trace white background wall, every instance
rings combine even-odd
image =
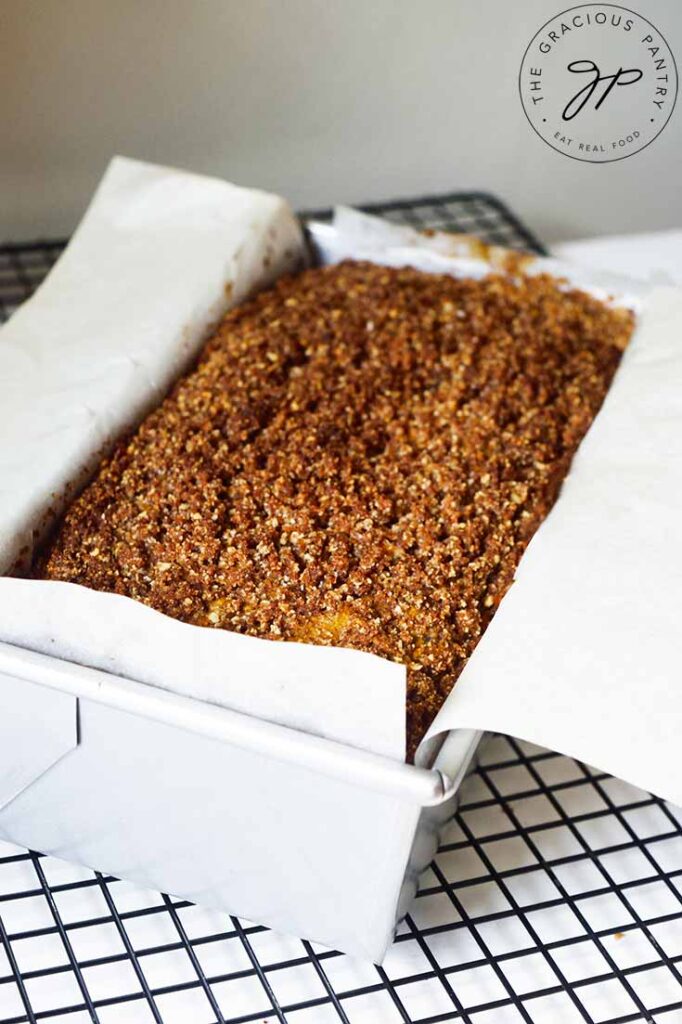
[[[571,0],[93,0],[0,0],[0,239],[66,234],[72,229],[110,155],[116,152],[211,173],[284,193],[299,207],[463,188],[491,189],[510,202],[544,239],[682,226],[682,97],[668,126],[654,144],[630,159],[602,166],[576,162],[556,153],[535,136],[523,116],[516,86],[524,49],[539,26]],[[663,32],[682,66],[682,0],[628,0]]]

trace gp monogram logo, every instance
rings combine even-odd
[[[584,4],[561,12],[540,28],[526,49],[519,74],[519,88],[524,112],[534,130],[553,149],[571,158],[594,163],[605,163],[623,159],[644,149],[659,135],[672,115],[677,96],[678,76],[674,57],[665,39],[653,24],[635,12],[615,4]]]

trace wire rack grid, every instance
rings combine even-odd
[[[471,1024],[627,1024],[682,1024],[682,811],[573,760],[507,737],[496,737],[485,746],[477,769],[464,784],[459,810],[449,824],[436,860],[421,878],[419,893],[382,968],[362,963],[304,940],[276,934],[259,925],[159,894],[66,862],[0,842],[0,1023],[5,1024],[188,1024],[434,1024],[456,1020]],[[489,242],[542,252],[540,244],[499,200],[483,193],[462,193],[364,206],[400,223],[473,232]],[[0,245],[0,320],[5,318],[32,293],[61,252],[63,241]]]

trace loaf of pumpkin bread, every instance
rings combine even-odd
[[[288,277],[228,314],[164,402],[118,445],[65,516],[35,565],[35,575],[129,596],[185,622],[268,638],[357,648],[400,662],[407,667],[408,757],[412,755],[511,584],[520,556],[552,505],[577,447],[603,400],[633,328],[632,316],[545,276],[493,275],[479,281],[350,261]]]

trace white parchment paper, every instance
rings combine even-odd
[[[678,751],[682,712],[678,611],[682,604],[682,559],[678,545],[682,490],[682,293],[672,289],[652,292],[646,285],[540,258],[522,269],[524,273],[551,272],[605,300],[635,309],[638,326],[604,406],[580,448],[556,506],[531,543],[511,589],[419,751],[419,759],[427,761],[439,733],[456,728],[496,729],[563,751],[682,804],[682,776]],[[9,362],[26,390],[35,370],[33,413],[14,403],[20,423],[42,425],[44,434],[31,427],[31,453],[40,463],[42,443],[51,443],[52,432],[41,410],[46,395],[60,398],[52,406],[60,434],[67,409],[82,410],[67,426],[83,444],[59,478],[96,455],[97,444],[117,431],[116,412],[128,420],[154,402],[177,371],[188,335],[194,348],[213,317],[226,306],[224,253],[229,248],[237,262],[248,239],[257,266],[269,231],[254,236],[250,219],[237,217],[234,207],[259,195],[190,175],[173,181],[177,204],[154,203],[154,189],[170,189],[166,170],[124,163],[110,171],[118,190],[101,186],[111,218],[82,261],[72,256],[85,228],[71,245],[74,279],[54,279],[34,318],[35,299],[0,334],[0,355],[11,327]],[[180,624],[130,600],[65,584],[0,579],[0,638],[196,696],[401,759],[404,751],[405,670],[359,652],[264,641]],[[89,374],[108,402],[83,401],[89,379],[82,373],[76,387],[68,371],[54,383],[49,342],[69,340],[60,325],[75,317],[81,339],[97,337],[102,303],[83,300],[82,281],[96,278],[101,289],[111,268],[101,249],[109,231],[128,230],[128,250],[120,237],[118,303],[129,289],[138,296],[124,329],[130,334],[145,323],[156,340],[157,376],[131,373],[133,402],[124,386],[110,392],[100,382],[117,366],[123,314],[109,301],[104,363],[96,358]],[[504,250],[482,250],[475,242],[442,234],[428,237],[341,209],[334,225],[315,228],[313,241],[322,262],[351,257],[477,277],[506,266]],[[0,536],[10,537],[5,562],[46,498],[40,486],[20,517],[4,471],[7,464],[21,485],[41,477],[27,463],[21,432],[7,433],[3,419],[0,447],[3,501],[12,497],[10,512],[0,514]],[[220,240],[211,236],[216,204],[226,204],[235,218]],[[165,309],[194,261],[200,265],[179,307]],[[162,237],[172,253],[164,273],[155,275],[153,255]],[[291,217],[281,201],[267,196],[272,205],[264,220]],[[263,281],[242,270],[240,296]],[[297,257],[302,251],[293,221],[283,228],[281,238],[294,237]],[[272,267],[286,265],[290,255],[275,245]],[[51,482],[65,449],[56,447]],[[137,350],[134,345],[121,359],[126,366]],[[197,216],[209,237],[191,227]],[[89,415],[99,427],[84,431]],[[185,208],[185,184],[194,199]],[[151,195],[141,184],[156,181]],[[144,289],[134,278],[146,274]],[[100,408],[109,410],[102,426]]]

